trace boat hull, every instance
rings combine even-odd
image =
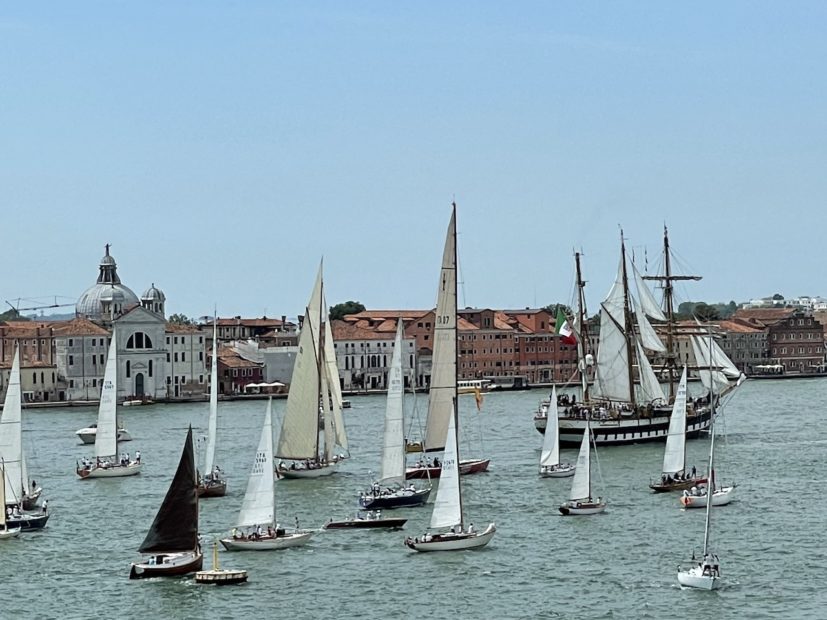
[[[712,590],[717,589],[720,585],[720,575],[715,575],[703,574],[701,567],[694,567],[687,570],[679,570],[678,575],[678,580],[681,586],[687,588],[693,588],[707,590]]]
[[[729,504],[733,499],[734,486],[724,487],[714,492],[712,498],[712,506],[721,506]],[[690,495],[682,495],[679,501],[684,508],[704,508],[707,506],[708,494],[698,496]]]
[[[459,470],[460,475],[468,475],[487,471],[490,464],[490,459],[467,459],[460,461]],[[439,478],[441,474],[441,467],[423,467],[412,467],[406,470],[406,479],[416,479]]]
[[[668,434],[669,415],[658,415],[650,418],[622,418],[618,420],[591,420],[590,424],[595,443],[599,447],[651,442],[665,442]],[[587,420],[559,417],[560,447],[575,448],[579,447]],[[707,410],[696,415],[687,417],[686,438],[691,439],[698,438],[703,431],[708,431],[711,421],[711,413]],[[539,432],[544,433],[547,420],[543,417],[535,419],[535,426]]]
[[[156,561],[150,565],[148,561],[131,564],[129,579],[139,579],[157,577],[168,577],[185,575],[201,570],[203,562],[203,554],[199,551],[165,554],[156,554],[150,557]],[[162,559],[161,563],[157,563],[158,558]]]
[[[401,529],[408,520],[404,518],[391,518],[383,519],[351,519],[343,521],[330,521],[323,526],[323,529]]]
[[[81,468],[76,470],[77,475],[82,479],[104,478],[123,477],[135,475],[139,474],[142,467],[142,463],[137,463],[133,462],[126,466],[116,465],[108,467],[100,467],[96,465],[89,469]]]
[[[707,483],[707,478],[703,477],[697,477],[692,479],[676,481],[665,483],[652,483],[648,487],[656,493],[661,493],[686,490],[698,485]]]
[[[482,548],[488,544],[496,532],[496,527],[493,522],[482,532],[470,534],[466,532],[459,534],[448,533],[432,536],[430,541],[425,541],[423,537],[417,538],[407,538],[404,543],[411,549],[420,552],[450,551],[474,549]]]
[[[48,520],[50,515],[42,512],[38,514],[32,514],[24,513],[16,517],[7,518],[6,526],[10,529],[19,528],[24,531],[38,530],[44,528]]]
[[[598,514],[605,511],[607,504],[599,500],[595,502],[588,502],[584,501],[580,502],[566,502],[559,507],[561,514],[565,516],[584,516]]]
[[[96,428],[89,428],[78,430],[76,434],[83,444],[94,444],[96,436]],[[117,440],[119,442],[131,441],[132,438],[129,432],[125,429],[118,429]]]
[[[215,585],[219,586],[228,585],[232,585],[247,582],[248,575],[246,570],[216,569],[206,571],[200,571],[196,572],[195,579],[196,583],[207,585]]]
[[[574,465],[568,464],[560,464],[560,465],[552,467],[541,466],[539,472],[539,476],[546,478],[559,478],[570,477],[574,475],[576,468]]]
[[[22,528],[18,527],[12,528],[4,527],[4,529],[0,529],[0,540],[10,539],[18,536]]]
[[[382,495],[362,494],[359,498],[359,503],[362,508],[370,510],[375,509],[391,509],[405,507],[412,507],[424,505],[427,501],[431,491],[430,488],[413,491],[397,491],[393,493]]]
[[[327,476],[335,473],[338,463],[332,463],[317,467],[297,469],[293,469],[286,467],[279,466],[276,471],[278,477],[288,479],[298,479],[317,478]]]
[[[289,533],[276,537],[263,537],[255,539],[249,538],[231,538],[221,539],[220,541],[227,551],[267,551],[276,550],[299,546],[306,544],[312,536],[314,532],[310,531],[296,531],[298,532]]]
[[[227,485],[226,480],[218,480],[216,481],[209,481],[198,486],[197,492],[199,497],[207,498],[210,497],[222,497],[226,495]]]

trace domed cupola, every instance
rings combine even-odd
[[[94,320],[103,320],[110,321],[130,306],[138,304],[139,300],[133,291],[121,283],[117,270],[115,259],[109,253],[109,244],[106,244],[105,256],[100,261],[99,274],[96,284],[86,290],[80,297],[76,305],[76,315]]]
[[[144,308],[161,315],[164,316],[164,312],[165,294],[153,284],[141,295],[141,303]]]

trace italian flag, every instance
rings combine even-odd
[[[572,329],[562,309],[558,308],[557,314],[555,331],[561,338],[563,343],[569,345],[575,345],[577,342]]]

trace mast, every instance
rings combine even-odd
[[[590,421],[587,416],[587,422],[585,431],[588,437],[588,456],[587,460],[588,476],[588,501],[592,501],[591,482],[591,459],[590,455],[591,449],[592,437],[590,427]]]
[[[321,280],[320,292],[319,315],[319,342],[314,344],[314,351],[317,369],[317,398],[316,403],[323,402],[323,409],[327,407],[328,403],[321,400],[327,397],[326,390],[322,390],[322,360],[323,350],[321,344],[322,331],[321,330],[323,310],[323,306],[325,302],[323,278]],[[322,418],[319,414],[319,408],[317,403],[316,409],[316,451],[315,449],[316,458],[319,459],[319,435]]]
[[[633,321],[630,309],[630,296],[628,286],[628,281],[627,268],[625,254],[625,243],[623,239],[623,232],[621,229],[621,246],[622,278],[624,297],[624,337],[628,361],[627,368],[630,391],[630,402],[633,408],[636,406],[634,375],[632,360],[634,359],[631,338],[633,331]]]
[[[589,392],[586,360],[589,338],[585,307],[585,299],[584,292],[585,282],[582,278],[580,262],[580,253],[575,251],[576,273],[576,285],[578,289],[578,323],[580,327],[580,338],[577,344],[579,361],[582,366],[580,369],[581,386],[583,397],[583,402],[589,402]]]
[[[675,396],[674,379],[674,372],[677,367],[676,361],[678,354],[674,349],[675,335],[674,290],[673,281],[686,280],[699,281],[702,276],[686,275],[673,275],[671,269],[671,254],[667,227],[664,223],[664,275],[642,276],[644,280],[656,280],[662,282],[664,294],[664,302],[667,320],[666,326],[667,330],[666,354],[665,365],[668,371],[669,397],[671,403]]]
[[[454,322],[454,370],[453,397],[456,434],[455,432],[457,466],[459,497],[460,519],[460,527],[463,532],[465,528],[464,523],[464,518],[461,477],[459,474],[459,420],[457,376],[459,367],[458,358],[459,351],[458,342],[458,328],[457,295],[458,291],[457,264],[456,221],[456,203],[452,201],[452,220],[454,221],[453,238],[453,264],[455,272],[454,283],[454,306],[453,311],[455,319]]]
[[[711,514],[711,509],[713,501],[714,487],[714,477],[713,473],[714,461],[714,441],[715,437],[714,426],[714,419],[716,414],[715,405],[714,385],[712,381],[712,368],[710,367],[710,436],[710,447],[708,467],[707,496],[707,502],[705,519],[704,542],[703,556],[705,557],[708,552],[709,534]],[[712,336],[710,331],[709,341],[710,357],[712,353]]]

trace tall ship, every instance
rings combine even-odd
[[[576,339],[580,385],[574,394],[562,394],[555,403],[558,418],[560,446],[578,447],[584,431],[590,425],[596,445],[619,445],[666,440],[681,362],[678,351],[673,303],[673,284],[680,280],[700,280],[699,276],[672,275],[668,233],[664,228],[664,274],[654,276],[642,276],[633,264],[627,261],[625,245],[621,230],[621,258],[616,278],[599,311],[599,344],[595,355],[591,353],[579,252],[575,254],[577,294],[577,313],[571,335]],[[709,329],[699,324],[688,333],[682,333],[691,345],[696,362],[697,377],[704,383],[707,395],[687,400],[686,438],[695,438],[710,427],[712,412],[710,398],[719,398],[739,384],[742,375],[718,345],[700,344]],[[534,417],[535,428],[544,434],[549,413],[556,410],[551,401],[543,401]],[[645,283],[647,279],[660,281],[664,292],[664,309],[662,309]],[[637,296],[631,291],[630,280],[634,280]],[[647,353],[656,361],[656,371]],[[658,326],[657,331],[650,320]]]

